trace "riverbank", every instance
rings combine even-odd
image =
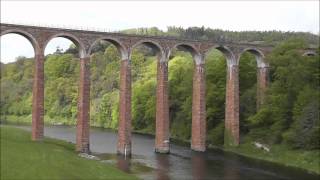
[[[114,167],[100,162],[79,157],[75,152],[74,148],[74,144],[68,143],[64,141],[48,138],[44,138],[43,142],[34,142],[30,140],[30,132],[12,127],[2,126],[0,127],[1,133],[1,174],[0,179],[129,179],[137,179],[137,177],[123,172]]]
[[[237,147],[226,147],[210,146],[209,144],[208,150],[214,150],[218,149],[223,151],[230,152],[250,158],[257,159],[274,163],[286,166],[291,167],[302,169],[309,172],[309,173],[316,174],[320,175],[320,150],[292,150],[287,147],[283,145],[272,145],[269,152],[262,149],[258,149],[258,148],[254,146],[252,142],[248,142],[241,144]],[[176,144],[184,146],[190,146],[190,142],[185,140],[181,140],[176,138],[170,138],[170,141]],[[137,134],[143,134],[154,137],[154,134],[147,132],[142,131],[138,131]]]
[[[299,150],[290,150],[282,145],[274,145],[271,147],[269,153],[261,149],[256,148],[253,144],[249,143],[245,143],[240,145],[237,147],[231,147],[223,148],[223,150],[239,154],[248,157],[267,161],[280,164],[282,165],[294,167],[306,170],[310,173],[312,173],[320,175],[320,151],[318,150],[309,151]]]
[[[248,142],[239,145],[238,147],[223,147],[209,146],[208,150],[209,149],[220,149],[224,151],[235,153],[244,156],[252,158],[271,162],[287,166],[303,169],[311,173],[320,174],[320,150],[307,151],[303,150],[292,150],[282,145],[274,145],[270,148],[270,152],[267,152],[261,149],[256,148],[252,143]],[[11,117],[11,119],[7,121],[8,123],[21,124],[30,124],[30,120],[26,117]],[[170,141],[180,145],[186,146],[190,146],[190,142],[172,138]],[[155,137],[154,135],[144,131],[139,131],[134,133]],[[50,122],[52,121],[47,121],[47,124],[55,124]]]

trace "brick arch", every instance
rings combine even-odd
[[[79,57],[82,58],[83,58],[87,56],[84,44],[82,42],[79,38],[74,35],[69,33],[66,33],[62,32],[64,33],[59,33],[51,35],[49,38],[48,37],[44,43],[43,47],[43,51],[45,51],[45,49],[50,41],[55,38],[60,37],[66,38],[67,39],[73,42],[79,49]]]
[[[137,42],[132,45],[131,50],[132,50],[138,46],[141,45],[145,45],[155,50],[156,50],[156,52],[159,60],[160,59],[163,57],[164,53],[163,47],[157,42],[152,40],[148,40],[142,39],[144,40],[141,40]],[[131,57],[131,52],[130,55]]]
[[[192,56],[198,55],[200,54],[196,47],[192,44],[188,43],[177,43],[179,44],[175,44],[172,48],[172,49],[177,48],[179,50],[190,52]]]
[[[204,59],[203,57],[198,50],[193,44],[189,43],[177,43],[179,44],[175,44],[172,48],[169,55],[170,57],[172,50],[176,48],[176,49],[188,52],[192,55],[194,63],[198,65],[198,64],[202,64],[204,63]]]
[[[237,64],[235,56],[231,49],[229,47],[220,45],[216,45],[210,48],[205,52],[205,56],[207,56],[210,51],[214,49],[215,49],[221,52],[224,56],[226,58],[227,64]]]
[[[22,36],[26,38],[31,44],[33,47],[35,56],[38,52],[39,53],[40,48],[37,40],[29,33],[25,31],[18,29],[11,29],[1,32],[1,36],[3,36],[7,34],[17,34]]]
[[[128,59],[128,52],[127,48],[123,45],[121,41],[115,38],[108,36],[102,36],[104,37],[100,37],[93,42],[90,46],[88,53],[90,55],[92,52],[92,48],[100,41],[104,40],[111,43],[112,45],[116,46],[117,49],[121,56],[121,59]]]
[[[302,56],[315,56],[318,54],[314,51],[306,51],[305,54],[304,52]]]
[[[267,67],[268,65],[266,61],[265,60],[265,56],[264,54],[260,49],[256,48],[245,48],[244,51],[243,49],[239,55],[239,61],[241,56],[241,55],[246,52],[248,52],[254,55],[256,59],[257,65],[257,67],[261,68],[262,67]]]

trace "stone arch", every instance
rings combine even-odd
[[[121,59],[124,60],[128,59],[129,58],[128,55],[128,51],[126,47],[122,44],[122,42],[115,38],[107,36],[102,36],[104,37],[100,37],[93,42],[90,46],[88,53],[90,55],[92,53],[92,49],[99,41],[104,40],[111,43],[112,45],[116,46],[117,49],[121,56]]]
[[[132,50],[138,46],[141,45],[146,45],[148,47],[153,48],[151,49],[156,50],[156,55],[157,53],[158,59],[160,59],[161,60],[164,55],[164,51],[162,46],[157,42],[150,40],[143,40],[145,39],[141,40],[132,45],[131,50]],[[130,54],[130,59],[131,57],[131,52]]]
[[[259,68],[267,67],[268,65],[266,61],[265,60],[265,56],[263,52],[257,48],[245,48],[239,55],[239,60],[241,56],[244,52],[248,52],[254,55],[256,59],[257,65],[258,69]]]
[[[36,39],[29,33],[25,31],[18,29],[10,29],[2,32],[1,31],[1,36],[3,36],[7,34],[17,34],[22,36],[26,38],[31,44],[33,47],[35,56],[38,52],[39,53],[40,48],[38,43]]]
[[[81,40],[80,39],[74,35],[69,33],[63,33],[65,32],[61,33],[54,34],[47,39],[44,43],[43,47],[43,51],[44,51],[48,44],[51,40],[58,37],[62,37],[67,39],[73,42],[79,49],[79,57],[82,58],[86,57],[87,54],[86,53],[85,47]]]

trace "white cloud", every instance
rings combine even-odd
[[[319,1],[241,1],[243,2],[235,1],[164,1],[118,1],[69,1],[65,2],[61,1],[1,1],[1,22],[18,22],[48,25],[63,25],[102,28],[112,30],[118,30],[130,28],[145,27],[150,27],[155,26],[166,31],[166,26],[180,26],[184,27],[197,26],[203,26],[228,30],[271,30],[294,31],[303,31],[319,33]],[[6,46],[6,41],[1,40],[1,52],[10,51]],[[1,55],[1,59],[11,59],[4,54]],[[53,51],[57,45],[52,45],[49,50]]]

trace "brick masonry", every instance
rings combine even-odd
[[[238,65],[228,65],[227,70],[227,76],[226,91],[225,122],[225,129],[224,144],[228,146],[230,145],[233,146],[237,146],[239,143],[239,90],[239,79],[238,72],[239,74],[239,69]]]
[[[76,148],[77,152],[90,153],[89,143],[90,135],[89,137],[90,121],[89,122],[90,114],[90,69],[89,62],[90,64],[90,59],[91,58],[87,57],[85,58],[81,58],[80,61],[80,74],[79,87],[78,108],[77,127],[76,144]]]
[[[269,68],[267,67],[259,67],[261,68],[257,68],[257,110],[259,110],[264,103],[265,101],[265,95],[269,82]]]
[[[193,89],[192,110],[192,126],[191,145],[191,149],[195,151],[205,151],[206,149],[206,114],[205,93],[205,79],[204,68],[204,64],[195,64],[194,66],[193,79]]]
[[[128,60],[121,60],[120,75],[120,97],[119,106],[120,104],[119,111],[119,119],[118,134],[117,153],[120,154],[131,155],[131,72],[130,61]]]
[[[169,115],[168,94],[168,62],[160,62],[158,59],[157,68],[157,88],[156,93],[157,91],[156,112],[156,128],[155,147],[155,151],[161,153],[168,153],[169,151]]]
[[[129,59],[131,49],[140,43],[148,42],[158,46],[160,52],[165,51],[169,53],[165,57],[170,57],[171,50],[178,46],[185,46],[195,54],[205,55],[210,49],[215,48],[227,54],[230,62],[237,62],[236,57],[240,56],[242,52],[247,51],[253,52],[264,58],[274,47],[247,43],[236,43],[218,42],[162,37],[130,35],[126,34],[88,31],[56,28],[30,26],[0,23],[0,32],[2,36],[9,33],[16,33],[22,35],[28,39],[34,47],[36,54],[35,59],[36,59],[34,75],[33,88],[32,127],[32,140],[41,140],[43,137],[44,93],[44,74],[43,69],[44,59],[43,50],[51,39],[57,37],[65,37],[72,40],[79,48],[79,56],[81,57],[78,111],[77,132],[77,151],[85,152],[89,152],[89,120],[90,94],[89,55],[93,46],[94,42],[100,39],[109,39],[111,43],[115,43],[116,47],[120,50],[123,59]],[[205,107],[205,90],[204,69],[203,64],[197,64],[194,69],[193,88],[192,123],[192,128],[191,149],[198,151],[205,151],[206,130]],[[121,154],[131,154],[131,72],[129,60],[122,60],[120,74],[120,107],[118,137],[117,151]],[[164,142],[169,139],[169,125],[167,64],[158,64],[158,72],[156,124],[156,136],[155,149],[159,152],[169,152],[169,144]],[[225,134],[225,144],[231,144],[235,145],[239,144],[239,89],[238,66],[234,65],[228,66],[228,75],[226,95]],[[268,69],[258,69],[258,80],[257,103],[258,109],[262,105],[265,99],[265,91],[268,84]],[[315,51],[315,49],[304,49],[303,52],[308,51]],[[265,64],[265,62],[262,58],[260,63]]]
[[[34,73],[33,86],[33,94],[32,115],[32,140],[36,140],[35,141],[44,139],[43,138],[44,132],[44,122],[43,118],[44,114],[44,58],[43,54],[36,54],[35,59]]]

